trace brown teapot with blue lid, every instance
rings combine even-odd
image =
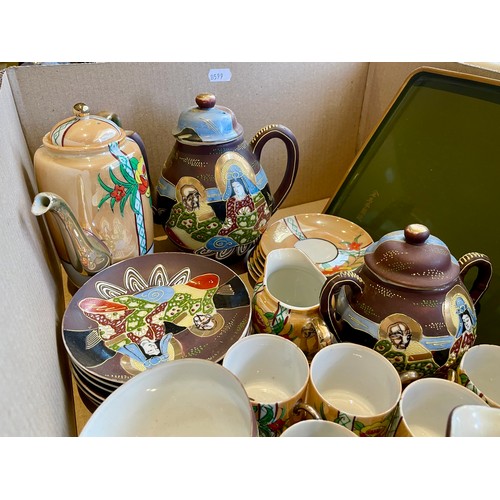
[[[244,256],[255,244],[267,227],[269,219],[285,199],[296,178],[299,157],[298,144],[292,132],[283,125],[271,125],[261,128],[248,144],[243,137],[243,129],[230,109],[217,105],[214,94],[201,94],[196,97],[196,106],[182,112],[173,131],[176,142],[164,165],[157,187],[156,221],[163,226],[169,239],[183,250],[225,261]],[[264,145],[273,138],[282,140],[286,147],[287,157],[284,175],[275,193],[271,192],[260,158]]]
[[[320,298],[320,314],[338,342],[354,342],[373,348],[388,359],[398,371],[403,382],[407,383],[419,378],[429,376],[447,377],[448,369],[455,367],[462,356],[476,341],[477,318],[475,306],[488,287],[492,276],[491,262],[486,255],[474,252],[468,253],[456,260],[442,241],[431,234],[426,226],[412,223],[403,230],[391,232],[367,247],[363,265],[355,271],[341,272],[330,278],[323,286]],[[477,273],[469,290],[465,285],[464,278],[473,268]]]

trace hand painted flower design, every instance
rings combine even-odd
[[[122,178],[120,178],[116,175],[112,166],[108,168],[109,176],[113,184],[110,186],[105,183],[100,174],[98,176],[98,181],[101,187],[108,193],[102,197],[98,205],[100,209],[108,200],[113,211],[117,202],[121,213],[122,217],[128,201],[133,212],[137,215],[141,212],[137,202],[137,197],[144,195],[149,199],[150,206],[152,203],[147,173],[143,158],[138,159],[133,157],[129,158],[119,150],[117,143],[114,143],[109,146],[110,151],[119,161],[119,171]]]
[[[341,243],[345,245],[346,245],[347,249],[350,250],[356,251],[360,250],[361,247],[361,243],[359,241],[362,235],[360,233],[359,235],[355,237],[353,241],[342,241]]]
[[[125,196],[126,192],[124,187],[120,185],[114,185],[114,190],[110,193],[110,197],[114,199],[116,203],[117,202],[120,202],[123,197]]]

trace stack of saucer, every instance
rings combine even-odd
[[[251,316],[250,298],[245,284],[235,272],[223,264],[205,256],[178,252],[145,255],[122,261],[107,268],[92,277],[75,293],[66,310],[63,320],[62,337],[77,390],[93,405],[98,406],[113,392],[138,374],[175,359],[198,358],[218,362],[235,342],[249,333]]]
[[[336,272],[355,269],[364,263],[364,251],[373,241],[370,235],[363,229],[354,223],[342,218],[326,214],[313,213],[288,216],[278,220],[269,226],[263,234],[258,244],[248,257],[247,266],[249,277],[255,282],[259,281],[264,273],[266,258],[270,251],[280,248],[297,248],[302,251],[312,260],[322,273],[328,276]]]

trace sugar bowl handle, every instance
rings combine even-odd
[[[470,296],[474,305],[477,303],[489,286],[492,276],[492,265],[490,259],[484,254],[475,252],[471,252],[466,254],[459,259],[460,270],[460,277],[464,283],[465,275],[473,268],[477,268],[477,275],[469,291]]]
[[[362,293],[364,288],[364,283],[361,277],[352,271],[343,271],[333,275],[327,280],[323,286],[320,295],[320,314],[326,324],[334,336],[337,343],[341,342],[342,321],[337,310],[337,296],[343,286],[349,286],[354,294]]]
[[[294,184],[298,169],[299,153],[298,143],[294,135],[287,127],[277,124],[273,124],[260,129],[250,142],[250,148],[260,162],[261,153],[264,146],[270,139],[277,138],[283,141],[286,147],[287,155],[287,161],[283,178],[279,186],[273,196],[274,200],[273,213],[278,209],[288,194]]]

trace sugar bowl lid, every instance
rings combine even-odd
[[[408,288],[429,290],[441,288],[449,284],[457,278],[460,272],[460,267],[457,261],[451,254],[447,246],[439,239],[431,235],[429,229],[421,224],[410,224],[405,229],[389,233],[367,248],[364,259],[365,264],[371,272],[384,282]]]
[[[87,149],[105,146],[111,143],[119,141],[126,136],[125,132],[114,122],[102,116],[89,114],[89,106],[83,103],[78,103],[73,106],[73,116],[65,119],[56,124],[48,134],[44,138],[44,144],[50,147],[60,148]]]
[[[214,94],[204,93],[196,96],[197,107],[192,107],[182,112],[179,117],[177,125],[172,132],[175,138],[180,142],[188,144],[199,144],[203,143],[214,144],[226,143],[240,137],[243,133],[243,129],[237,121],[233,112],[229,109],[225,107],[216,105],[216,98]]]

